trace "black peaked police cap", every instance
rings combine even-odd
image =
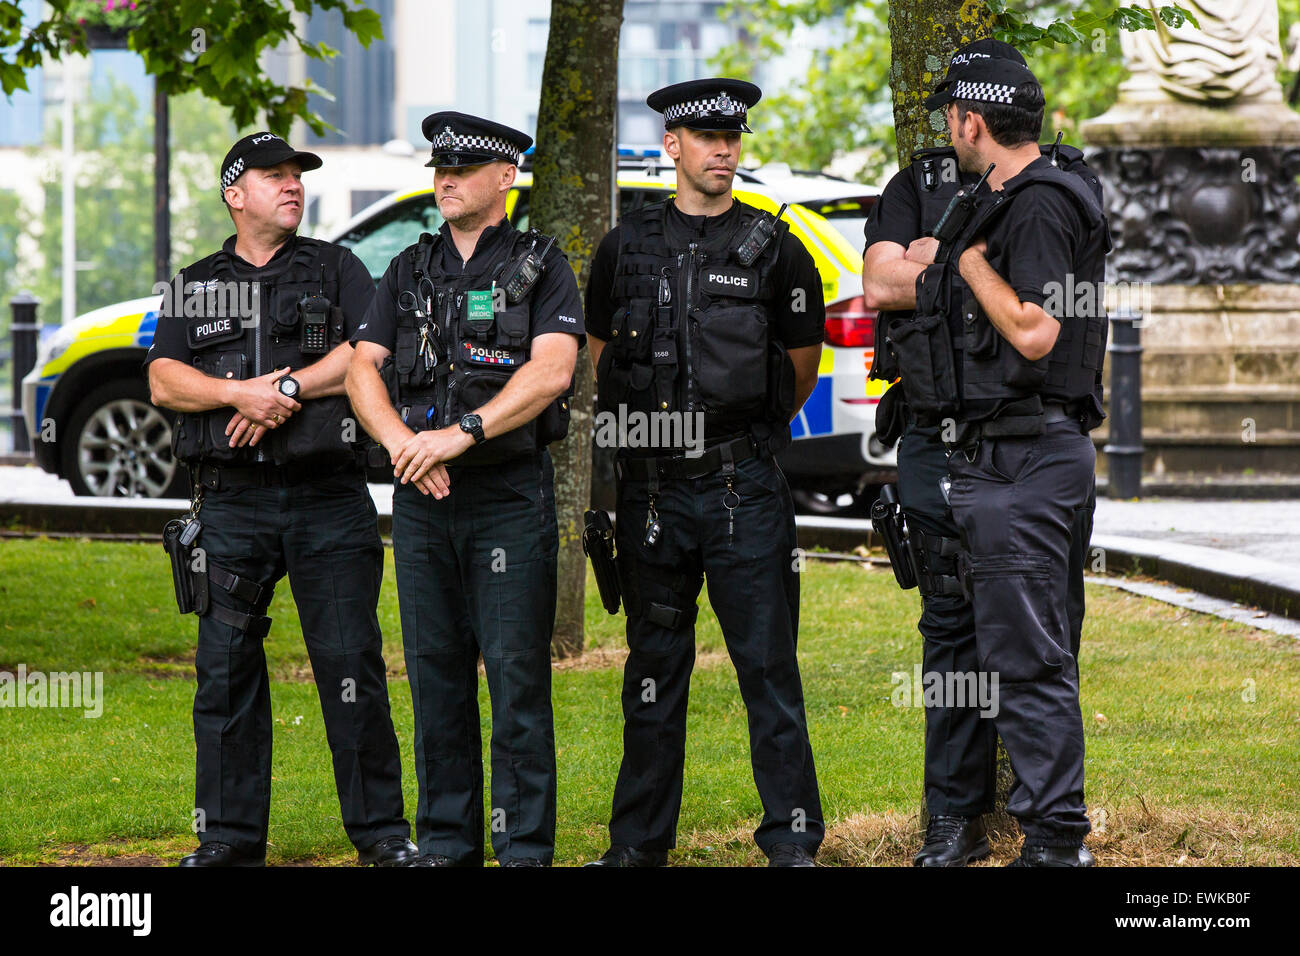
[[[698,130],[715,130],[753,132],[746,123],[748,109],[758,102],[762,94],[760,87],[746,81],[728,78],[706,78],[674,84],[656,91],[648,96],[646,102],[650,108],[663,114],[665,131],[680,126]]]
[[[426,117],[421,125],[423,134],[432,144],[431,160],[424,165],[429,167],[478,165],[495,161],[503,161],[516,165],[521,164],[523,154],[533,143],[532,138],[523,132],[490,120],[454,111],[442,111]]]
[[[248,168],[269,168],[291,160],[297,161],[303,171],[313,170],[321,167],[323,163],[320,157],[314,153],[295,150],[282,138],[266,130],[245,136],[233,145],[222,162],[220,184],[222,196],[224,203],[224,191]]]

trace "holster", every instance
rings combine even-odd
[[[209,605],[208,577],[206,570],[196,571],[193,566],[194,541],[187,544],[182,543],[181,534],[192,519],[179,518],[170,520],[165,526],[163,533],[163,545],[170,559],[175,596],[180,614],[194,613],[201,616],[207,613]]]
[[[590,559],[603,606],[610,615],[618,613],[621,601],[621,591],[615,561],[614,530],[609,514],[603,510],[586,510],[583,538],[583,551]]]
[[[907,544],[905,525],[895,486],[890,483],[881,487],[880,498],[873,504],[871,513],[873,528],[883,538],[893,571],[900,587],[905,590],[917,587],[918,581],[912,553]]]

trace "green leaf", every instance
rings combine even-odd
[[[1056,42],[1065,45],[1081,42],[1085,39],[1084,35],[1072,26],[1059,20],[1049,25],[1046,30],[1046,35]]]
[[[384,38],[381,18],[377,12],[367,9],[345,10],[343,12],[343,19],[345,28],[354,34],[363,47],[368,48],[372,40]]]
[[[1165,24],[1171,28],[1177,28],[1189,23],[1199,30],[1199,23],[1190,11],[1180,6],[1174,5],[1159,8],[1158,15]]]
[[[996,16],[1000,16],[1006,14],[1008,9],[1008,5],[1007,0],[987,0],[986,4],[989,10]]]

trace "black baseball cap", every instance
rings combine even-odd
[[[933,93],[924,103],[926,110],[936,110],[954,99],[978,99],[978,97],[949,95],[948,90],[959,80],[981,81],[981,77],[989,75],[990,65],[993,61],[1004,61],[1024,68],[1030,79],[1035,79],[1029,71],[1024,56],[1011,44],[991,38],[983,38],[960,47],[952,55],[945,77],[937,84]],[[1019,74],[1014,75],[1007,73],[1006,78],[1012,81],[1001,84],[1014,86],[1025,81]]]
[[[422,132],[432,145],[431,160],[424,165],[431,167],[451,167],[477,165],[497,161],[504,161],[517,166],[522,162],[523,154],[534,142],[528,134],[500,123],[480,117],[453,111],[442,111],[430,115],[423,120]]]
[[[1023,62],[993,57],[977,57],[950,68],[946,76],[924,102],[925,110],[934,111],[955,100],[1010,104],[1016,103],[1016,92],[1029,83],[1038,83],[1035,75]]]
[[[715,130],[753,132],[746,123],[748,109],[758,102],[762,95],[761,89],[753,83],[736,79],[718,77],[686,81],[662,88],[648,95],[646,102],[650,108],[663,114],[665,131],[680,126],[698,130]]]
[[[297,161],[303,171],[313,170],[322,167],[321,157],[313,153],[294,150],[283,138],[266,131],[251,134],[237,141],[227,153],[221,167],[221,192],[224,203],[224,191],[248,168],[269,168],[290,160]]]

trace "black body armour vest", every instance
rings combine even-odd
[[[769,335],[774,267],[788,226],[770,215],[736,200],[741,212],[725,241],[691,242],[684,251],[672,248],[665,232],[667,203],[654,203],[629,214],[621,223],[621,239],[612,293],[615,304],[609,339],[599,359],[597,409],[613,413],[623,404],[630,413],[703,412],[708,436],[719,437],[710,425],[739,423],[774,451],[789,441],[788,423],[794,403],[794,368],[783,347]],[[775,223],[775,233],[751,262],[742,248],[758,222]]]
[[[294,237],[290,263],[279,273],[264,279],[241,278],[235,271],[230,256],[224,249],[184,269],[183,319],[194,367],[211,376],[228,379],[251,379],[288,366],[296,371],[317,361],[345,339],[344,315],[338,304],[340,248],[315,239]],[[308,458],[343,460],[354,455],[354,442],[360,437],[345,395],[301,400],[302,408],[279,427],[268,432],[257,447],[230,448],[225,430],[235,409],[228,407],[200,413],[179,413],[173,431],[173,451],[178,459],[191,463],[242,465],[265,462],[281,465]]]
[[[1034,362],[1025,359],[996,330],[957,270],[957,262],[968,243],[984,234],[1023,189],[1050,186],[1064,190],[1075,203],[1088,230],[1102,230],[1105,236],[1095,260],[1078,264],[1075,287],[1101,290],[1104,285],[1104,255],[1111,246],[1100,199],[1101,188],[1075,148],[1059,146],[1057,165],[1026,171],[1012,189],[988,195],[960,239],[954,244],[947,262],[927,267],[924,283],[919,283],[917,309],[911,313],[893,313],[885,331],[878,334],[873,378],[901,378],[909,407],[921,426],[941,425],[946,419],[974,423],[998,418],[1000,424],[984,428],[984,434],[1036,434],[1041,432],[1043,401],[1066,404],[1092,428],[1103,419],[1101,373],[1108,328],[1103,304],[1096,295],[1086,315],[1062,314],[1060,334],[1050,354]],[[947,209],[948,200],[922,201],[927,215]],[[1043,146],[1043,155],[1050,155],[1053,147]],[[949,185],[949,200],[957,185]]]
[[[475,411],[499,393],[516,370],[528,360],[530,354],[532,302],[540,270],[527,281],[518,280],[521,265],[551,240],[534,230],[524,233],[514,230],[514,239],[481,264],[474,257],[475,272],[440,274],[438,244],[444,241],[441,235],[422,234],[420,241],[400,254],[398,275],[399,303],[396,348],[392,361],[392,399],[404,422],[416,432],[459,424],[462,415]],[[487,465],[531,455],[567,434],[572,383],[567,393],[552,403],[534,420],[467,450],[455,462],[464,465]],[[518,281],[521,292],[506,291]],[[414,306],[404,309],[402,299]]]
[[[912,154],[912,160],[906,171],[911,176],[913,192],[920,198],[922,237],[931,235],[958,189],[976,183],[978,175],[960,171],[955,150],[950,146],[922,150]],[[885,347],[893,323],[911,318],[914,313],[909,310],[879,312],[874,329],[874,354],[869,378],[891,382],[899,377],[900,373],[891,350]],[[1040,153],[1050,158],[1056,167],[1078,177],[1093,194],[1099,207],[1104,208],[1101,182],[1085,162],[1082,151],[1070,145],[1040,144]]]

